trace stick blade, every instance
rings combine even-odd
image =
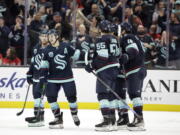
[[[22,110],[20,113],[19,111],[16,115],[16,116],[20,116],[23,112]]]

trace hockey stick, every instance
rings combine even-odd
[[[20,116],[24,111],[27,101],[27,99],[30,87],[30,83],[28,86],[28,87],[25,99],[23,107],[21,111],[16,114],[18,116]]]
[[[143,117],[139,115],[126,103],[114,90],[107,84],[99,77],[97,75],[94,71],[92,71],[93,75],[97,77],[96,78],[107,88],[107,91],[112,92],[110,93],[115,94],[113,95],[117,97],[116,98],[122,101],[124,105],[128,107],[128,108],[133,114],[139,118],[141,118]],[[88,65],[88,50],[85,54],[85,64]]]

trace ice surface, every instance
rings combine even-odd
[[[25,109],[24,113],[20,116],[18,117],[17,118],[16,113],[22,110],[20,109],[0,109],[0,135],[180,135],[180,112],[144,112],[145,124],[147,126],[145,126],[147,130],[139,132],[139,131],[134,132],[126,130],[117,131],[109,132],[98,132],[94,131],[94,125],[100,122],[102,118],[99,110],[79,110],[79,116],[81,121],[81,125],[77,128],[74,124],[71,116],[69,110],[67,110],[61,109],[64,113],[64,129],[49,129],[48,126],[48,122],[54,119],[50,109],[45,109],[45,122],[46,126],[44,127],[37,127],[32,128],[28,127],[26,121],[25,123],[24,118],[28,116],[32,116],[34,110],[30,109]],[[132,113],[130,113],[131,119],[132,121]]]

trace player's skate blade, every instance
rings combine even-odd
[[[45,126],[44,121],[38,121],[40,122],[32,123],[28,123],[28,127],[41,127]]]
[[[132,127],[128,127],[127,125],[127,129],[130,131],[145,131],[147,130],[143,127],[145,126]]]
[[[111,126],[106,126],[102,127],[95,127],[95,131],[102,132],[111,132],[112,131],[110,127]]]
[[[120,125],[122,126],[117,126],[117,129],[120,130],[127,130],[127,125]]]
[[[64,129],[63,124],[58,124],[54,125],[49,125],[49,128],[52,129],[63,129],[63,127]]]
[[[109,128],[110,131],[117,131],[118,130],[117,125],[111,125]]]

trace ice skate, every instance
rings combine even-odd
[[[111,123],[110,118],[104,118],[103,122],[99,124],[95,125],[95,131],[109,132],[112,131],[110,129]]]
[[[78,115],[77,117],[77,113],[76,115],[72,114],[72,117],[75,125],[78,126],[80,125],[80,121]]]
[[[39,115],[41,116],[34,117],[30,117],[26,120],[28,120],[28,126],[31,127],[40,127],[45,126],[44,121],[44,115]]]
[[[143,118],[139,118],[135,116],[133,122],[128,124],[127,125],[127,129],[130,131],[145,131],[146,130],[144,126],[145,126],[144,123],[144,122]]]
[[[129,123],[129,119],[128,114],[121,114],[123,115],[119,115],[119,119],[117,121],[117,126],[118,130],[123,130],[127,129],[127,124]]]
[[[49,123],[49,128],[52,129],[63,129],[64,128],[63,125],[63,120],[62,116],[63,118],[63,114],[62,112],[60,116],[55,118],[55,120]]]

